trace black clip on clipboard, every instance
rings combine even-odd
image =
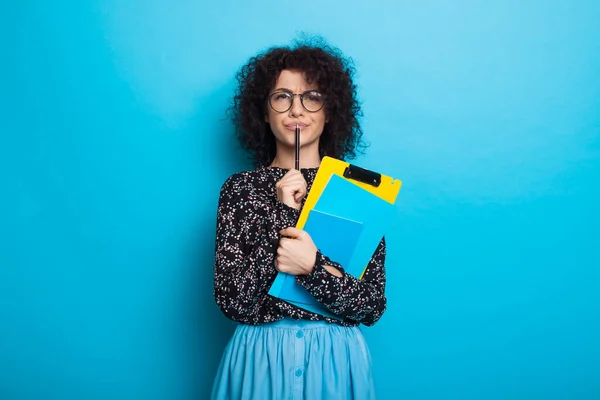
[[[354,180],[371,185],[375,187],[379,187],[381,183],[381,174],[376,173],[372,171],[350,164],[346,168],[343,174],[344,177],[350,179]]]

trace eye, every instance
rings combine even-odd
[[[320,102],[322,98],[321,94],[319,92],[313,91],[311,92],[309,92],[305,93],[304,97],[308,100],[314,102]]]
[[[284,100],[289,98],[289,94],[288,94],[284,92],[279,92],[281,93],[277,93],[273,96],[274,100]]]

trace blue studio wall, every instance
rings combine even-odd
[[[212,298],[212,270],[216,205],[220,186],[231,173],[250,167],[232,137],[232,126],[224,117],[237,69],[250,56],[269,45],[288,43],[300,30],[320,34],[355,59],[364,113],[365,136],[372,146],[356,163],[403,179],[395,228],[388,236],[388,311],[376,326],[364,330],[371,347],[379,399],[599,399],[600,390],[600,4],[596,1],[384,1],[276,2],[264,1],[41,1],[7,2],[0,6],[0,115],[0,399],[206,399],[219,358],[235,325],[222,317]]]

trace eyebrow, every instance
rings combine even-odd
[[[292,94],[293,94],[293,91],[287,88],[286,88],[280,87],[282,88],[277,88],[273,90],[273,92],[282,91]],[[308,89],[301,93],[315,92],[318,92],[318,89]]]

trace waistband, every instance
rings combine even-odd
[[[341,327],[341,325],[334,324],[323,321],[313,321],[300,319],[298,320],[287,317],[281,320],[261,325],[261,326],[266,327],[270,327],[284,329],[291,329],[296,330],[300,329],[305,330],[331,327],[335,326],[337,327]]]

